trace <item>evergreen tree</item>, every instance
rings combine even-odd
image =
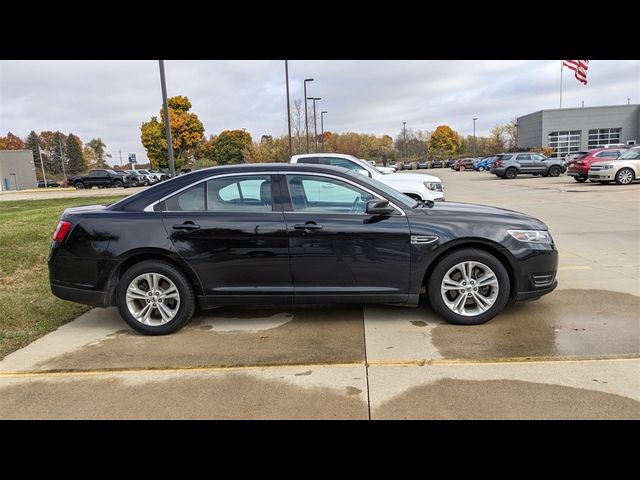
[[[82,173],[86,170],[86,163],[83,154],[80,139],[76,136],[70,133],[66,142],[66,175]]]
[[[62,162],[65,154],[64,150],[62,146],[62,136],[60,132],[56,132],[53,136],[51,144],[50,156],[47,160],[43,159],[47,173],[50,173],[54,175],[58,175],[62,173]]]
[[[40,155],[38,149],[39,142],[39,138],[35,131],[31,131],[27,137],[25,142],[26,148],[27,148],[33,151],[34,165],[36,170],[36,174],[38,178],[42,178],[42,169],[40,159]]]

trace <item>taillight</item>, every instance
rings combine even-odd
[[[53,235],[53,240],[56,242],[62,242],[71,228],[72,225],[71,222],[60,220],[57,226]]]
[[[497,160],[494,162],[494,166],[499,166],[503,163],[502,162],[501,160]]]

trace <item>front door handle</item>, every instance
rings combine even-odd
[[[323,228],[321,225],[317,225],[314,221],[310,221],[303,224],[295,224],[294,227],[295,229],[300,230],[312,231],[313,230],[320,230]]]
[[[195,224],[192,222],[185,222],[181,224],[176,224],[171,227],[175,230],[179,230],[190,231],[196,230],[200,228],[200,226]]]

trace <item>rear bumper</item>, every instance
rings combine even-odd
[[[568,171],[566,172],[568,176],[577,177],[587,177],[588,173],[587,171],[583,172],[575,171]]]
[[[104,291],[92,290],[66,286],[53,283],[50,283],[51,291],[55,296],[64,300],[67,300],[82,304],[100,307],[106,307],[107,305],[106,299]]]

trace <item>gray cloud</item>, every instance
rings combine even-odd
[[[355,131],[396,136],[404,120],[411,129],[430,130],[441,124],[447,124],[464,135],[472,131],[472,117],[478,117],[477,134],[486,135],[493,125],[507,122],[514,117],[545,108],[558,108],[559,60],[537,61],[310,61],[290,60],[291,100],[302,99],[302,79],[313,76],[316,80],[308,85],[308,95],[323,97],[317,106],[327,111],[325,129],[335,131]],[[85,141],[101,136],[116,161],[120,148],[125,156],[134,151],[142,161],[147,157],[139,139],[141,123],[159,112],[161,100],[157,61],[0,61],[0,134],[10,131],[24,137],[32,130],[58,130],[77,134]],[[169,61],[165,62],[169,95],[186,95],[191,99],[194,111],[204,123],[207,135],[226,129],[246,128],[255,139],[264,134],[280,135],[286,132],[286,104],[283,61]],[[591,60],[589,68],[589,84],[585,87],[578,83],[566,68],[564,75],[563,107],[578,107],[583,100],[586,106],[626,103],[628,96],[634,104],[640,102],[640,61]]]

